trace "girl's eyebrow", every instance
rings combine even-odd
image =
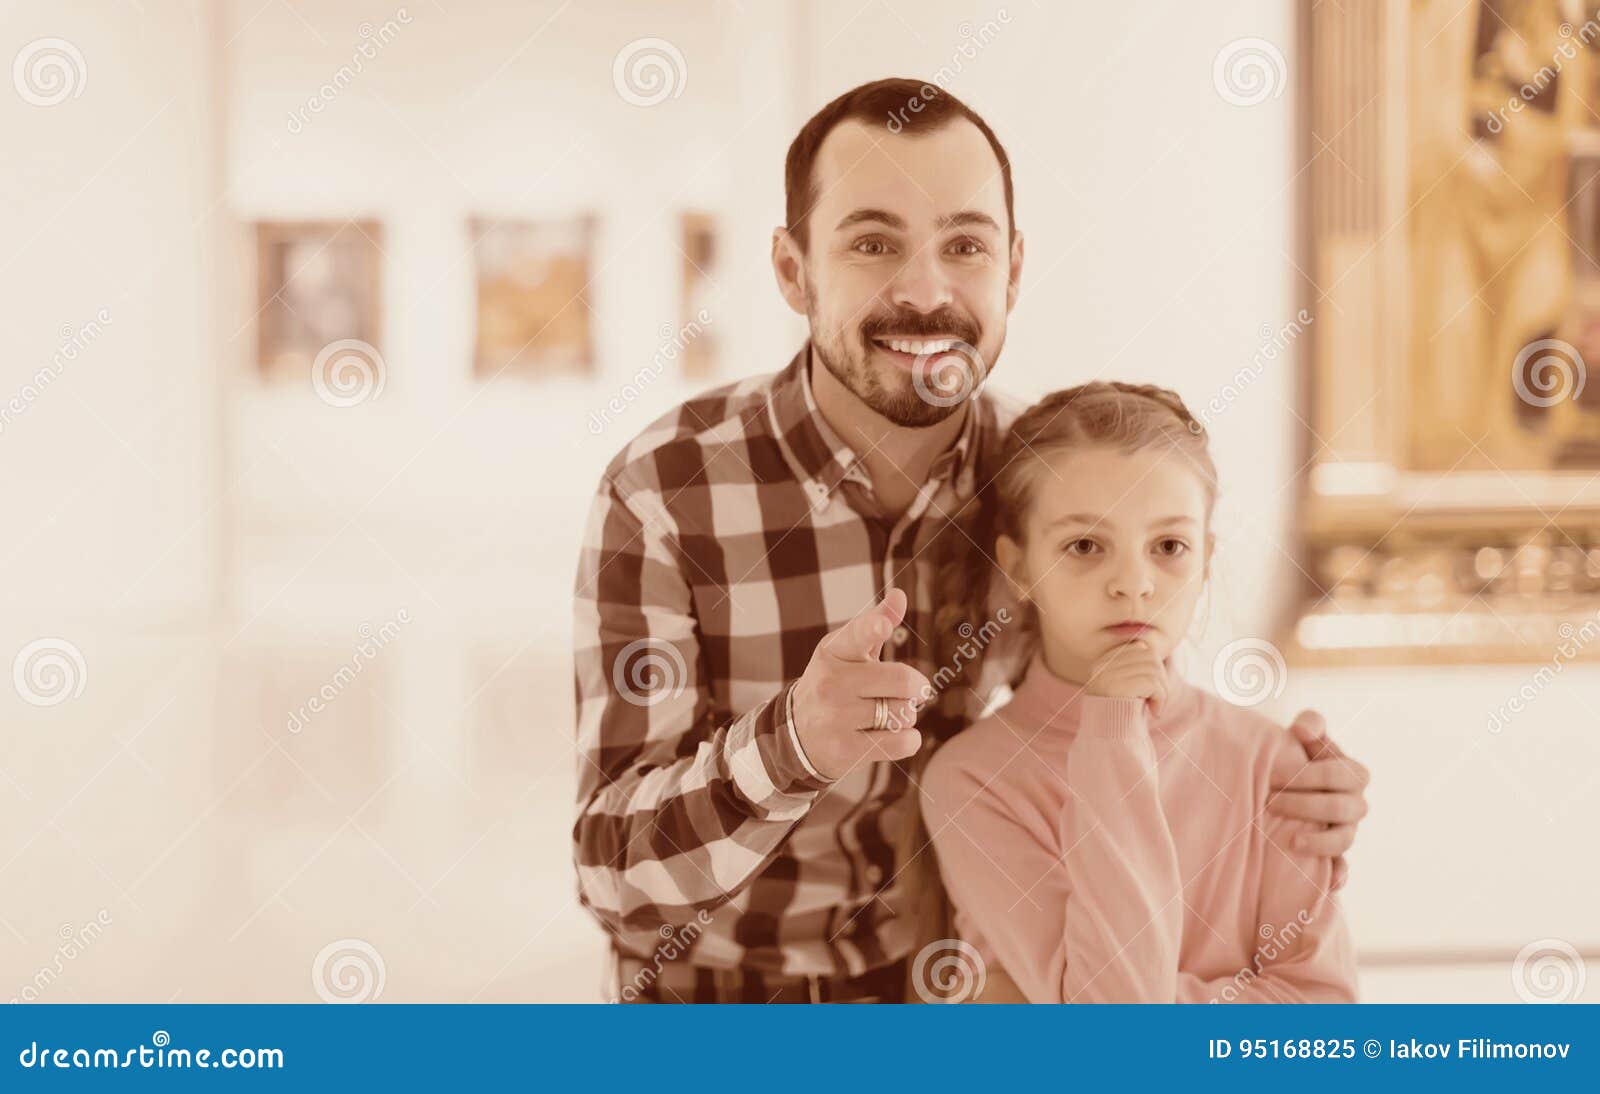
[[[1115,527],[1115,522],[1103,516],[1085,513],[1076,513],[1062,516],[1051,522],[1047,527],[1052,528],[1062,525],[1081,524],[1093,526]],[[1154,527],[1164,527],[1181,524],[1193,524],[1197,523],[1192,516],[1180,514],[1165,517],[1152,523]]]

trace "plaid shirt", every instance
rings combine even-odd
[[[936,537],[965,535],[946,523],[973,495],[1017,409],[983,390],[971,399],[962,431],[903,515],[889,518],[875,503],[865,464],[823,421],[810,389],[808,345],[781,371],[722,386],[687,402],[649,426],[610,462],[593,502],[576,579],[574,644],[579,754],[579,813],[573,836],[580,898],[613,937],[615,950],[649,959],[668,938],[683,941],[689,966],[786,975],[854,976],[907,956],[916,938],[895,847],[917,821],[913,780],[932,748],[977,717],[994,685],[1011,682],[1024,665],[995,646],[984,658],[978,689],[952,688],[919,714],[923,754],[906,761],[861,764],[837,782],[820,777],[805,759],[789,719],[791,693],[820,640],[898,585],[908,593],[907,617],[884,647],[883,657],[909,663],[934,680],[931,589]]]

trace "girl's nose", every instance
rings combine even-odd
[[[1119,568],[1113,575],[1108,589],[1113,597],[1136,599],[1145,599],[1154,594],[1154,584],[1143,566],[1139,564],[1130,564]]]

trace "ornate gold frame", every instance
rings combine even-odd
[[[1304,0],[1301,7],[1302,209],[1303,299],[1313,320],[1302,343],[1302,415],[1308,424],[1298,522],[1304,591],[1282,644],[1290,661],[1317,664],[1528,662],[1600,658],[1600,469],[1504,468],[1463,429],[1465,457],[1446,468],[1420,469],[1415,361],[1430,350],[1413,309],[1413,249],[1433,195],[1416,186],[1418,111],[1436,105],[1414,95],[1445,95],[1418,57],[1440,47],[1440,31],[1422,48],[1412,38],[1443,20],[1442,0],[1343,0],[1339,5]],[[1501,399],[1485,385],[1480,404]],[[1479,397],[1471,388],[1456,391],[1464,401]],[[1581,388],[1582,358],[1573,377]]]

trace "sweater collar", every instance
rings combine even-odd
[[[1031,724],[1052,729],[1074,729],[1081,723],[1087,708],[1097,705],[1122,701],[1092,694],[1081,685],[1058,676],[1045,663],[1042,652],[1036,651],[1031,658],[1023,680],[1016,689],[1008,708]],[[1163,663],[1167,674],[1168,692],[1167,701],[1160,715],[1147,721],[1152,732],[1169,733],[1189,722],[1200,704],[1200,691],[1176,672],[1170,654]]]

